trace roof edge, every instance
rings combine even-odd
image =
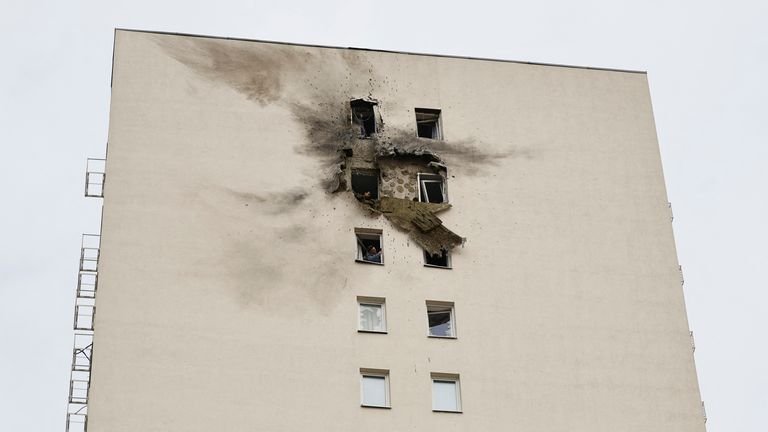
[[[464,56],[389,50],[352,47],[297,43],[268,40],[218,36],[176,32],[146,30],[115,27],[115,34],[119,31],[155,34],[179,36],[214,39],[242,41],[306,47],[334,49],[342,49],[383,53],[434,57],[483,61],[523,64],[531,65],[591,70],[640,74],[647,74],[647,71],[614,68],[596,67],[537,62]]]

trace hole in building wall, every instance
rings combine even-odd
[[[351,185],[353,192],[358,199],[370,199],[375,200],[379,199],[379,170],[371,169],[354,169],[351,173]]]
[[[424,250],[425,264],[427,266],[446,268],[451,268],[450,255],[447,251],[443,250],[440,254],[431,254]]]
[[[417,136],[422,138],[437,139],[442,139],[441,122],[440,123],[441,111],[438,109],[415,108],[415,111],[417,127]]]
[[[357,99],[350,102],[352,122],[358,129],[361,137],[369,137],[377,132],[376,109],[376,104],[377,103],[361,99]]]

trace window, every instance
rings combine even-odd
[[[361,377],[361,406],[367,407],[390,408],[389,385],[389,371],[376,369],[360,369]]]
[[[362,332],[387,333],[386,322],[385,298],[362,297],[358,297],[358,331]]]
[[[417,176],[417,181],[419,186],[418,197],[420,202],[439,203],[448,202],[445,184],[445,180],[441,175],[420,173]]]
[[[430,254],[426,251],[424,251],[425,262],[425,266],[430,267],[435,267],[451,269],[451,262],[450,255],[447,251],[443,250],[440,254]]]
[[[459,376],[454,374],[444,374],[432,373],[433,411],[444,412],[461,412],[461,404]]]
[[[369,199],[376,200],[380,197],[378,196],[379,178],[379,170],[367,169],[354,169],[351,173],[351,184],[353,192],[358,199]]]
[[[441,127],[441,111],[438,109],[432,109],[416,108],[415,111],[417,126],[417,136],[419,137],[433,139],[443,139]]]
[[[384,261],[381,241],[382,231],[377,229],[356,228],[355,233],[357,245],[357,262],[379,264],[383,265]]]
[[[357,99],[350,102],[352,122],[354,126],[358,129],[361,137],[369,137],[377,132],[376,109],[375,110],[377,103],[361,99]]]
[[[426,301],[427,310],[428,326],[429,327],[428,336],[432,337],[449,338],[456,338],[456,333],[455,329],[454,304],[451,302],[446,302]]]

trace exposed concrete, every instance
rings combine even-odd
[[[382,195],[409,200],[413,200],[418,198],[418,184],[416,184],[417,174],[425,172],[433,173],[433,170],[425,165],[422,161],[417,159],[413,160],[406,158],[396,159],[387,158],[377,160],[381,173],[381,187]]]
[[[308,153],[322,158],[326,165],[325,177],[322,182],[328,192],[349,191],[350,176],[353,169],[381,169],[380,195],[407,201],[417,199],[417,174],[422,172],[441,173],[445,178],[446,164],[431,147],[438,146],[447,150],[458,146],[447,144],[441,140],[423,139],[405,131],[381,127],[379,132],[369,137],[360,137],[358,126],[351,121],[348,101],[339,100],[337,111],[321,111],[305,106],[294,106],[293,112],[306,126],[306,139],[309,144],[304,148]],[[391,202],[385,205],[389,210],[385,215],[395,212],[400,216],[386,218],[410,234],[414,241],[432,254],[439,254],[442,250],[449,251],[466,240],[440,224],[439,229],[413,230],[409,219],[420,217],[414,211],[417,207],[405,205],[392,206]],[[488,163],[493,159],[490,154],[480,152],[481,156],[475,156],[474,163]],[[463,151],[454,153],[463,157],[474,153]],[[379,210],[379,204],[365,203],[373,209]]]
[[[431,254],[439,254],[443,251],[450,251],[453,247],[463,244],[465,240],[446,228],[435,214],[450,208],[450,204],[437,204],[417,202],[412,200],[387,197],[383,197],[378,204],[377,210],[381,212],[387,219],[399,228],[409,233],[412,239],[420,246]]]

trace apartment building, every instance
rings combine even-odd
[[[104,198],[101,233],[84,238],[75,321],[76,335],[67,429],[95,432],[238,431],[296,432],[302,430],[356,431],[701,432],[705,427],[646,73],[642,72],[120,30],[115,33],[110,124],[106,161],[90,161],[85,195]]]

